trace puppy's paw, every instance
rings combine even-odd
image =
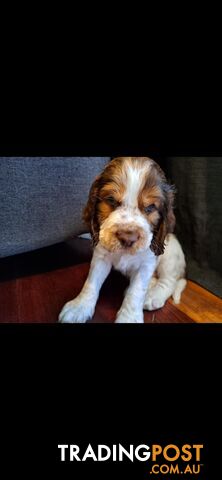
[[[144,304],[144,310],[148,310],[150,311],[158,309],[163,307],[166,301],[166,300],[162,293],[159,289],[151,288],[147,292]]]
[[[66,303],[61,311],[59,315],[59,320],[57,320],[61,323],[84,323],[88,320],[91,319],[94,313],[94,308],[90,307],[87,303],[85,300],[85,302],[77,297],[73,300]]]
[[[144,321],[143,312],[128,312],[125,310],[120,310],[117,315],[115,322],[116,323],[144,323]]]

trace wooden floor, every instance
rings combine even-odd
[[[222,299],[221,299],[195,283],[188,280],[187,286],[182,295],[180,304],[176,306],[177,310],[185,314],[190,318],[197,323],[222,323]],[[169,302],[172,306],[173,302],[170,298]]]
[[[0,259],[0,323],[56,323],[62,306],[79,293],[87,276],[92,253],[91,242],[85,239],[76,238],[68,242],[55,245],[34,251],[10,257]],[[193,282],[188,281],[188,285],[182,295],[180,304],[175,306],[170,299],[162,309],[151,312],[145,312],[145,323],[207,323],[211,322],[222,323],[222,300]],[[92,322],[101,323],[112,323],[122,302],[124,291],[127,285],[127,280],[119,273],[113,271],[103,285]]]
[[[0,284],[0,323],[53,323],[57,322],[58,315],[65,302],[71,299],[79,293],[87,276],[89,266],[89,262],[70,266],[46,272],[21,277],[3,281]],[[152,312],[145,312],[145,323],[167,323],[222,322],[222,300],[190,281],[188,281],[187,289],[183,292],[180,305],[175,306],[170,299],[163,308]],[[102,288],[94,316],[91,322],[102,323],[112,323],[121,304],[124,291],[127,285],[127,281],[122,275],[117,272],[112,272]]]

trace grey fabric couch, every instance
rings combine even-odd
[[[82,220],[82,211],[85,204],[92,181],[111,157],[0,157],[0,258],[40,248],[61,242],[88,231]]]

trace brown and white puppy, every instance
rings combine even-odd
[[[184,278],[185,264],[184,254],[178,241],[172,233],[175,225],[175,219],[173,211],[174,188],[167,183],[164,173],[156,162],[146,157],[119,157],[109,162],[102,173],[95,180],[90,191],[87,205],[84,211],[84,220],[89,225],[95,247],[88,277],[79,295],[63,307],[58,320],[67,323],[85,322],[93,316],[100,289],[104,281],[113,267],[129,277],[130,283],[125,295],[122,305],[117,315],[116,323],[143,323],[143,309],[153,310],[162,307],[172,294],[175,302],[179,302],[181,293],[185,287],[186,282]]]

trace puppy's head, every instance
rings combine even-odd
[[[174,189],[167,182],[163,172],[157,163],[147,157],[118,157],[109,162],[102,173],[96,178],[91,188],[87,204],[85,208],[83,218],[90,228],[94,243],[101,242],[102,246],[111,252],[122,252],[131,254],[151,248],[155,255],[161,255],[164,251],[164,241],[167,233],[174,231],[175,219],[173,212]]]

